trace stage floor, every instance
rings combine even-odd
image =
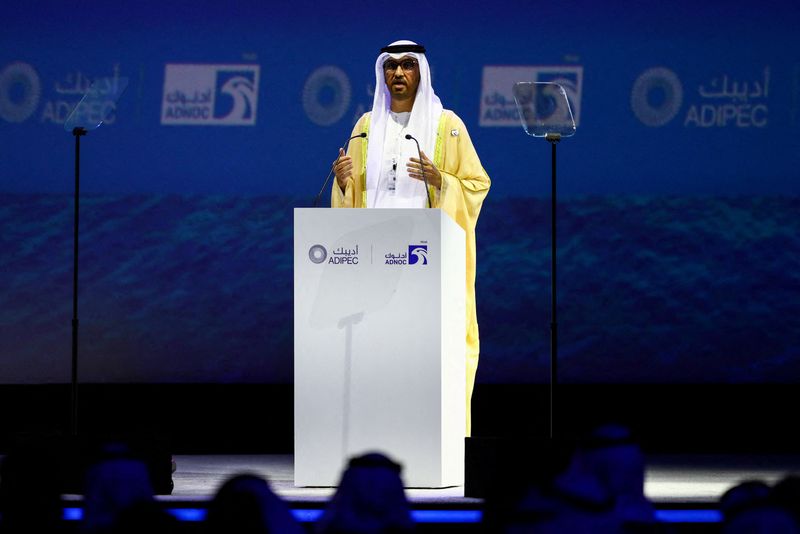
[[[658,506],[689,505],[712,506],[726,490],[742,481],[757,479],[771,484],[790,474],[800,473],[800,456],[755,456],[694,455],[690,456],[662,456],[649,458],[644,493]],[[334,488],[299,488],[294,486],[293,473],[293,457],[289,455],[175,455],[177,468],[173,476],[175,487],[172,495],[159,498],[168,501],[203,501],[211,499],[219,486],[230,476],[245,472],[257,474],[267,478],[275,492],[286,500],[295,503],[322,503],[333,494]],[[409,500],[416,504],[480,504],[480,500],[463,497],[463,486],[440,489],[407,489]]]

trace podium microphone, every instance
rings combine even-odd
[[[313,207],[317,207],[318,202],[326,187],[328,182],[333,174],[335,166],[338,161],[338,155],[336,161],[332,164],[331,169],[321,189],[315,198],[313,203]],[[361,133],[350,137],[342,147],[342,150],[346,153],[348,148],[349,142],[354,139],[359,138],[367,138],[367,132],[363,132]]]
[[[427,179],[424,172],[424,166],[421,152],[418,140],[410,134],[406,134],[405,139],[409,140],[413,140],[416,144],[418,150],[418,154],[419,160],[423,168],[422,172],[425,188],[425,192],[427,200],[427,204],[428,208],[431,208],[431,203],[429,189]]]

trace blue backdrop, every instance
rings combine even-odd
[[[0,55],[0,382],[59,382],[69,380],[73,139],[61,126],[90,80],[107,75],[131,80],[110,120],[82,142],[82,379],[93,381],[208,381],[291,382],[291,207],[309,205],[357,117],[371,105],[377,49],[399,37],[426,44],[435,88],[445,106],[462,116],[493,184],[478,226],[478,301],[482,340],[481,382],[543,381],[547,378],[549,145],[524,134],[514,113],[510,84],[519,80],[558,81],[566,87],[578,124],[577,135],[559,144],[562,376],[567,381],[800,381],[800,264],[798,174],[800,157],[800,9],[792,2],[767,8],[754,2],[646,2],[613,9],[593,2],[510,2],[492,5],[409,2],[399,7],[299,1],[290,4],[193,2],[135,4],[34,2],[2,7]]]

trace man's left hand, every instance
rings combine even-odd
[[[442,178],[441,174],[432,161],[428,158],[424,152],[421,152],[422,162],[417,158],[410,158],[407,168],[408,175],[412,178],[423,181],[427,179],[428,184],[433,186],[438,189],[441,189]]]

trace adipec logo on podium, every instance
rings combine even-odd
[[[327,251],[324,246],[319,244],[314,244],[309,250],[308,256],[311,262],[318,264],[323,263],[327,257]]]

